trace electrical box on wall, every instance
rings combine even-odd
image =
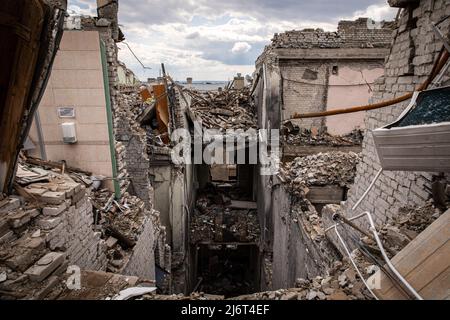
[[[77,142],[77,138],[76,133],[75,123],[72,122],[68,123],[61,123],[63,140],[64,143],[73,144]]]

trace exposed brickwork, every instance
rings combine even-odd
[[[385,76],[379,79],[374,87],[373,102],[381,101],[400,96],[411,91],[426,79],[443,44],[435,36],[430,26],[430,21],[437,21],[446,15],[450,14],[450,3],[442,0],[431,1],[423,0],[416,9],[405,9],[400,17],[398,28],[395,32],[395,36],[391,54],[387,59]],[[405,205],[422,205],[430,196],[432,173],[386,171],[381,176],[368,196],[362,203],[358,211],[367,210],[374,212],[376,225],[380,225],[388,218],[397,212],[398,208]],[[350,190],[348,200],[346,204],[347,214],[352,215],[350,208],[356,202],[366,189],[380,167],[379,161],[370,131],[394,121],[406,106],[408,102],[393,106],[367,112],[365,122],[368,130],[363,143],[362,161],[357,168],[357,175],[354,186]],[[439,26],[443,32],[448,34],[450,27],[450,21],[447,20]]]
[[[283,85],[282,91],[283,93],[283,106],[284,118],[287,119],[295,113],[306,113],[314,111],[325,111],[326,106],[327,84],[329,72],[328,64],[324,62],[309,62],[288,63],[280,65]],[[308,128],[315,127],[322,127],[324,123],[322,118],[302,119],[301,125]],[[310,79],[306,79],[308,74],[316,75]]]
[[[154,236],[154,230],[152,220],[149,215],[143,224],[143,229],[134,248],[133,249],[133,253],[128,262],[126,266],[123,270],[122,274],[136,276],[147,279],[155,279],[155,267],[154,244],[155,241]]]
[[[275,34],[270,47],[277,48],[361,48],[388,47],[391,40],[391,36],[392,32],[390,23],[386,23],[380,28],[367,28],[371,25],[367,18],[361,18],[354,21],[339,21],[337,32],[325,32],[321,29],[305,29],[300,31],[296,30],[289,31],[279,34]]]
[[[340,21],[336,32],[325,32],[320,29],[305,29],[301,31],[294,30],[275,35],[270,45],[266,47],[263,53],[256,62],[257,70],[264,63],[267,69],[274,71],[279,77],[279,84],[275,77],[271,87],[278,87],[281,99],[280,103],[283,119],[289,119],[295,114],[325,111],[330,106],[336,104],[336,98],[329,100],[329,92],[337,86],[348,86],[348,88],[359,89],[363,85],[372,85],[359,79],[355,79],[354,75],[342,75],[340,80],[343,84],[330,84],[330,78],[338,76],[340,69],[348,73],[354,72],[361,73],[362,78],[378,69],[382,68],[392,40],[393,22],[384,22],[378,25],[366,18],[361,18],[354,21]],[[314,127],[320,130],[326,130],[325,118],[311,118],[292,121],[304,128],[310,129]],[[360,121],[355,127],[362,125]],[[360,95],[365,95],[360,90]]]

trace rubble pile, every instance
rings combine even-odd
[[[191,235],[190,239],[192,243],[196,243],[200,241],[205,241],[228,242],[232,241],[245,242],[258,242],[260,233],[256,209],[249,209],[229,208],[230,200],[220,193],[213,194],[209,193],[198,197],[192,218],[190,231]]]
[[[241,129],[245,130],[257,127],[255,111],[253,104],[250,97],[250,88],[246,87],[240,90],[226,90],[219,92],[214,92],[208,91],[204,92],[200,92],[192,90],[185,90],[192,97],[191,108],[196,118],[201,121],[203,126],[208,129],[218,129],[222,131],[229,129]]]
[[[324,276],[318,276],[310,280],[300,279],[296,279],[296,288],[284,289],[266,292],[261,292],[249,295],[239,296],[231,300],[364,300],[373,298],[370,294],[357,274],[348,258],[346,257],[341,261],[335,261],[328,274]],[[376,270],[375,266],[369,264],[358,250],[354,250],[351,254],[365,278],[370,277]]]
[[[307,233],[310,239],[316,242],[321,242],[325,240],[325,234],[321,216],[317,211],[313,205],[307,199],[301,198],[296,198],[294,203],[292,203],[292,209],[290,214],[294,222],[301,222],[304,229]]]
[[[128,91],[119,91],[119,94],[117,96],[118,107],[114,113],[114,118],[119,120],[120,119],[127,119],[133,132],[138,132],[142,131],[140,124],[135,120],[146,110],[147,104],[141,102],[141,99],[138,92],[137,86],[135,91],[126,90]]]
[[[75,264],[82,267],[100,270],[106,267],[107,261],[105,247],[99,233],[92,229],[93,219],[92,209],[87,198],[88,191],[84,185],[75,181],[68,175],[55,168],[49,170],[22,162],[18,164],[17,178],[14,185],[16,195],[5,197],[0,201],[0,295],[1,299],[43,299],[55,285],[60,277],[66,271],[68,264]]]
[[[107,189],[91,190],[89,199],[94,208],[94,222],[98,230],[102,232],[102,238],[106,241],[108,262],[107,271],[111,272],[120,273],[121,268],[125,266],[132,252],[132,250],[144,228],[146,218],[148,217],[149,213],[145,208],[145,203],[140,199],[125,192],[122,196],[120,200],[115,200],[115,195]]]
[[[308,186],[313,186],[338,185],[343,187],[351,185],[354,180],[356,172],[356,166],[360,159],[359,155],[353,152],[346,153],[344,152],[328,152],[315,154],[303,157],[298,157],[291,162],[285,163],[280,170],[280,178],[287,183],[294,195],[304,197],[309,191]]]
[[[362,144],[363,136],[362,130],[358,129],[353,130],[351,133],[341,136],[334,136],[326,132],[314,132],[314,130],[303,128],[298,128],[298,130],[288,131],[285,137],[286,144],[295,145],[328,146],[336,147],[347,146],[357,146]]]
[[[400,208],[397,215],[390,219],[381,228],[379,232],[382,240],[385,246],[390,249],[393,253],[401,251],[405,246],[423,231],[441,215],[445,211],[435,207],[431,200],[421,207],[404,207]],[[372,240],[371,244],[375,245]]]
[[[314,48],[349,48],[353,47],[360,48],[389,47],[391,40],[393,25],[391,22],[383,22],[382,28],[368,30],[368,18],[360,18],[354,21],[339,21],[338,32],[326,32],[321,28],[314,29],[312,28],[300,30],[293,30],[278,34],[275,34],[272,40],[271,47],[275,48],[292,49],[297,49],[301,48],[305,49]]]
[[[208,294],[201,292],[195,292],[187,296],[186,296],[182,294],[164,295],[158,294],[149,294],[142,296],[143,300],[167,300],[171,301],[180,300],[178,301],[187,300],[224,300],[225,298],[224,296],[220,295],[216,295]]]
[[[217,205],[212,206],[208,207],[208,214],[200,214],[197,211],[192,218],[191,227],[191,240],[194,244],[199,241],[227,241],[222,239],[232,238],[234,241],[245,242],[257,242],[259,238],[259,225],[257,222],[256,210],[241,210],[225,208]]]
[[[99,239],[105,240],[105,253],[108,261],[107,270],[111,272],[120,272],[121,267],[125,266],[132,252],[132,249],[143,230],[145,224],[145,220],[151,213],[145,209],[145,203],[137,197],[131,196],[128,192],[124,192],[120,200],[115,200],[115,194],[107,189],[96,189],[96,185],[98,177],[89,175],[86,172],[72,171],[65,175],[58,174],[59,169],[50,172],[40,167],[27,165],[26,162],[24,166],[19,166],[18,177],[17,181],[25,181],[30,180],[33,174],[42,179],[43,173],[47,172],[47,178],[51,182],[41,186],[44,188],[57,191],[61,190],[61,183],[63,182],[65,186],[77,185],[92,206],[91,215],[87,222],[86,228],[92,228],[97,232]],[[29,185],[24,190],[35,196],[40,193],[41,183],[33,183],[31,189]],[[49,201],[46,196],[43,200]],[[46,162],[42,161],[44,168]],[[44,192],[44,196],[49,192]]]
[[[364,300],[373,298],[370,294],[357,274],[348,258],[342,258],[344,259],[335,261],[327,274],[323,276],[318,276],[308,280],[297,278],[295,288],[283,289],[272,291],[261,292],[233,297],[227,299],[221,295],[212,295],[201,292],[195,292],[188,296],[180,294],[176,295],[166,295],[150,294],[142,296],[144,300]],[[359,250],[354,250],[351,254],[366,280],[378,270],[375,266],[368,263]]]

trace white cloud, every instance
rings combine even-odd
[[[199,37],[200,35],[201,34],[197,31],[195,31],[186,35],[186,39],[194,39]]]
[[[246,53],[250,51],[252,47],[249,43],[245,42],[236,42],[231,50],[231,51],[233,54],[237,54]]]
[[[83,15],[96,16],[97,14],[96,6],[96,2],[92,0],[68,0],[68,10],[69,14],[78,15]]]
[[[150,66],[154,70],[143,70],[139,64],[124,45],[120,45],[120,59],[142,79],[158,76],[160,63],[164,62],[167,69],[173,77],[183,81],[189,75],[198,80],[225,80],[231,78],[238,72],[248,74],[252,73],[257,56],[262,53],[263,46],[269,43],[274,33],[280,33],[289,30],[300,30],[304,28],[319,28],[329,31],[335,31],[339,20],[344,19],[355,19],[359,17],[368,17],[374,20],[389,20],[395,17],[396,10],[389,7],[385,0],[346,0],[338,3],[331,0],[304,1],[292,0],[262,0],[259,6],[256,0],[243,1],[229,0],[225,2],[217,0],[144,0],[137,1],[121,0],[119,8],[120,14],[119,22],[129,44],[146,66]],[[73,4],[77,4],[82,8],[86,8],[87,3],[96,2],[92,0],[70,0]],[[288,14],[286,12],[299,12],[296,7],[303,8],[301,16]]]
[[[376,21],[380,21],[384,20],[388,21],[394,19],[398,10],[389,6],[386,2],[385,4],[376,4],[368,6],[365,10],[362,10],[354,12],[352,19],[355,19],[361,17],[368,17]]]
[[[90,8],[86,9],[83,9],[77,5],[69,5],[68,8],[68,13],[71,15],[79,15],[96,16],[96,12],[92,11]]]

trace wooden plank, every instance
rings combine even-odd
[[[450,287],[450,283],[448,280],[450,276],[450,210],[449,209],[420,234],[392,259],[392,263],[403,276],[418,293],[425,299],[447,299]],[[383,273],[379,270],[368,282],[375,283],[374,279],[380,276],[380,287],[374,289],[374,293],[382,299],[406,299],[405,294],[394,286],[391,280]]]
[[[0,62],[2,70],[0,78],[0,191],[8,192],[8,188],[14,174],[16,158],[20,141],[21,130],[24,125],[23,121],[25,112],[27,110],[31,91],[31,87],[39,52],[40,41],[45,15],[42,1],[36,0],[7,0],[2,2],[0,10],[2,20],[7,19],[1,23],[3,25],[12,19],[19,23],[21,28],[0,28],[0,36],[4,45],[0,51]],[[22,33],[16,31],[20,30],[30,30],[28,36],[24,38]]]
[[[332,185],[330,186],[310,186],[309,191],[307,195],[307,199],[314,204],[340,204],[340,202],[344,200],[345,192],[344,188],[337,186]]]
[[[231,204],[226,207],[228,207],[234,209],[257,209],[257,204],[256,202],[246,201],[231,200]]]
[[[293,157],[310,155],[314,154],[334,151],[349,152],[353,152],[357,153],[361,152],[362,148],[361,146],[342,146],[338,147],[328,146],[317,146],[295,145],[283,145],[283,157]]]

